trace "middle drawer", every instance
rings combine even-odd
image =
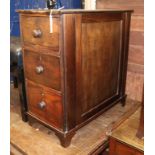
[[[40,53],[36,53],[28,50],[24,50],[24,60],[25,76],[26,78],[39,84],[41,84],[51,88],[55,89],[59,91],[61,90],[60,65],[60,59],[54,56],[42,54]]]

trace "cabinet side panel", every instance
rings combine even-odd
[[[106,20],[99,20],[99,18],[95,21],[92,14],[92,17],[89,16],[89,20],[82,20],[81,27],[81,51],[76,51],[81,53],[81,58],[77,57],[77,59],[80,59],[80,65],[78,64],[77,78],[79,78],[77,86],[79,90],[77,88],[78,98],[78,106],[80,102],[81,109],[79,108],[81,116],[82,117],[93,114],[94,110],[102,105],[112,98],[118,96],[119,82],[119,75],[121,48],[122,26],[122,22],[120,18],[116,19],[106,18]],[[85,17],[84,19],[86,19],[86,15]]]

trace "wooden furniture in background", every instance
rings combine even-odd
[[[110,144],[109,155],[143,155],[144,153],[144,141],[143,139],[139,139],[136,135],[139,124],[140,109],[137,111],[131,116],[123,123],[113,131],[111,136],[110,137]]]
[[[115,9],[133,9],[134,11],[131,18],[131,29],[129,47],[129,55],[128,68],[127,79],[126,92],[129,98],[133,99],[134,100],[142,101],[141,94],[142,94],[144,79],[144,0],[96,0],[97,3],[96,8],[99,9],[106,9],[110,8]]]
[[[144,136],[144,89],[143,91],[142,104],[141,109],[140,120],[139,127],[137,133],[137,137],[139,138],[143,138]]]
[[[52,10],[52,21],[49,20],[50,10],[42,10],[38,11],[34,10],[19,10],[20,16],[21,31],[23,46],[23,54],[28,108],[27,114],[30,124],[34,119],[54,130],[61,142],[62,146],[68,147],[77,129],[83,126],[98,116],[107,109],[120,101],[124,104],[126,96],[125,91],[126,76],[127,70],[128,50],[131,10],[102,10],[98,11],[70,10]]]
[[[120,142],[115,139],[111,138],[110,141],[110,151],[109,155],[143,155],[145,154],[140,151],[136,149],[131,146],[127,145],[128,144],[122,143]]]

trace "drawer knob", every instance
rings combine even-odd
[[[46,103],[43,101],[41,101],[38,105],[40,109],[44,109],[46,107]]]
[[[36,69],[36,73],[39,74],[43,72],[44,70],[43,66],[37,66]]]
[[[42,33],[40,29],[36,29],[32,31],[34,32],[32,33],[34,38],[40,38],[42,34]]]

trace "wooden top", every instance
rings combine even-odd
[[[135,147],[135,148],[140,150],[143,151],[144,151],[144,139],[140,139],[136,137],[136,135],[139,123],[140,113],[140,109],[137,111],[131,116],[123,123],[118,127],[114,130],[111,136],[112,137],[116,139],[121,142],[125,143],[131,146],[131,147]]]
[[[92,10],[76,9],[65,9],[61,10],[55,9],[48,10],[50,9],[27,9],[23,10],[16,10],[17,12],[27,14],[48,14],[52,13],[53,14],[66,14],[81,13],[90,13],[99,12],[97,13],[102,12],[133,12],[133,10],[117,9],[102,9]]]

